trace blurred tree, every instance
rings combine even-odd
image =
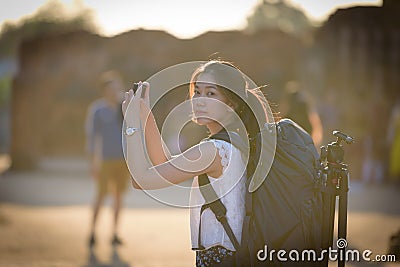
[[[75,0],[72,9],[67,8],[63,3],[58,0],[50,0],[41,7],[31,16],[23,18],[16,22],[5,21],[0,29],[0,107],[5,104],[9,99],[11,84],[11,78],[16,70],[18,47],[23,40],[32,38],[39,35],[57,32],[57,33],[70,32],[80,30],[85,30],[91,32],[98,32],[97,28],[94,22],[93,11],[83,5],[82,1]]]
[[[92,32],[97,32],[97,28],[94,22],[92,10],[84,6],[80,0],[75,1],[72,10],[68,9],[63,3],[58,0],[50,0],[37,10],[37,11],[33,16],[25,17],[17,22],[13,22],[7,21],[3,23],[0,33],[0,59],[6,57],[15,57],[17,52],[18,47],[21,41],[41,34],[45,34],[55,32],[59,33],[80,30],[86,30]]]
[[[302,11],[293,6],[289,5],[283,0],[262,0],[255,8],[253,13],[247,18],[247,26],[245,29],[245,31],[252,33],[265,29],[278,29],[286,33],[293,34],[297,36],[302,36],[310,32],[313,27],[311,23]]]

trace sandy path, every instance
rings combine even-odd
[[[109,243],[111,232],[111,212],[109,208],[104,209],[99,220],[98,231],[98,243],[93,251],[92,256],[86,245],[90,211],[88,207],[77,206],[48,208],[17,206],[3,203],[0,207],[0,266],[105,266],[112,266],[110,262],[118,263],[117,257],[128,266],[191,266],[194,260],[194,253],[190,251],[188,211],[180,209],[126,209],[121,218],[120,233],[126,243],[115,251]],[[89,258],[95,256],[101,264],[90,264]]]
[[[111,222],[111,210],[106,207],[101,215],[98,227],[98,243],[91,254],[86,245],[90,211],[88,207],[80,206],[52,207],[31,207],[8,204],[1,204],[0,209],[0,266],[120,266],[193,266],[194,258],[194,253],[190,251],[188,211],[183,209],[166,208],[162,209],[125,209],[121,220],[120,231],[125,241],[125,245],[115,250],[109,245]],[[373,213],[350,213],[349,218],[349,230],[348,241],[351,247],[361,250],[369,249],[375,254],[386,254],[387,243],[387,237],[399,227],[400,217],[396,216]],[[346,266],[372,266],[365,264],[349,264]],[[96,257],[98,264],[93,264]],[[336,266],[335,262],[329,266]]]

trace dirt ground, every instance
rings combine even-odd
[[[87,246],[91,212],[91,204],[94,192],[94,186],[84,165],[73,161],[59,164],[51,163],[34,172],[5,172],[0,177],[0,266],[20,267],[24,266],[41,267],[53,266],[58,267],[70,266],[83,267],[103,267],[112,266],[137,267],[164,266],[169,267],[194,266],[194,253],[190,250],[189,209],[168,207],[152,200],[147,195],[131,189],[125,195],[125,207],[122,213],[120,224],[120,234],[124,241],[124,245],[116,248],[110,245],[112,218],[111,201],[107,202],[100,215],[98,227],[98,243],[92,251]],[[373,252],[372,256],[387,253],[390,235],[400,229],[400,189],[389,185],[365,185],[353,182],[349,196],[348,239],[349,248],[361,250],[369,249]],[[399,264],[358,263],[352,262],[345,266],[399,266]],[[329,266],[336,266],[337,262],[331,262]]]
[[[112,218],[111,210],[107,207],[102,214],[99,224],[98,243],[91,252],[87,246],[87,237],[89,229],[90,208],[81,206],[55,207],[30,207],[8,204],[2,204],[0,208],[2,219],[0,230],[1,241],[0,246],[0,266],[116,266],[193,266],[193,254],[190,250],[189,238],[188,215],[186,210],[164,209],[126,209],[121,217],[120,232],[124,242],[123,246],[114,248],[110,245]]]

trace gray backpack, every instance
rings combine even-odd
[[[273,124],[276,130],[277,138],[275,156],[270,170],[260,186],[253,192],[246,191],[246,213],[242,230],[242,238],[240,244],[234,235],[225,217],[226,209],[221,201],[217,197],[211,186],[203,187],[210,182],[205,174],[199,176],[200,189],[205,200],[218,199],[213,202],[203,206],[202,210],[210,208],[214,213],[223,226],[236,249],[237,261],[236,266],[291,266],[297,264],[289,261],[285,262],[270,261],[270,259],[260,260],[256,255],[267,246],[269,251],[273,250],[277,251],[282,249],[288,252],[292,249],[300,251],[304,249],[312,249],[318,252],[322,249],[322,215],[323,209],[322,192],[317,173],[319,156],[313,143],[311,136],[295,123],[287,118]],[[261,131],[250,143],[255,155],[250,158],[247,167],[248,178],[252,176],[262,149],[270,149],[261,147],[261,134],[269,134]],[[243,142],[238,135],[221,132],[208,138],[223,140],[231,143],[240,149],[243,147]],[[247,182],[247,189],[250,184],[250,178]],[[304,267],[304,263],[296,263]],[[312,263],[308,262],[307,267]]]

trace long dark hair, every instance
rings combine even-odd
[[[263,97],[261,90],[259,88],[249,89],[249,85],[245,76],[235,65],[229,62],[220,60],[211,60],[202,65],[193,72],[191,79],[189,92],[191,97],[193,96],[195,84],[200,74],[206,73],[212,75],[216,81],[217,88],[223,93],[228,101],[233,104],[235,111],[246,127],[246,136],[250,139],[257,135],[257,134],[264,125],[259,125],[261,123],[270,121],[267,110],[268,110],[268,104]],[[243,133],[240,133],[243,137]]]

